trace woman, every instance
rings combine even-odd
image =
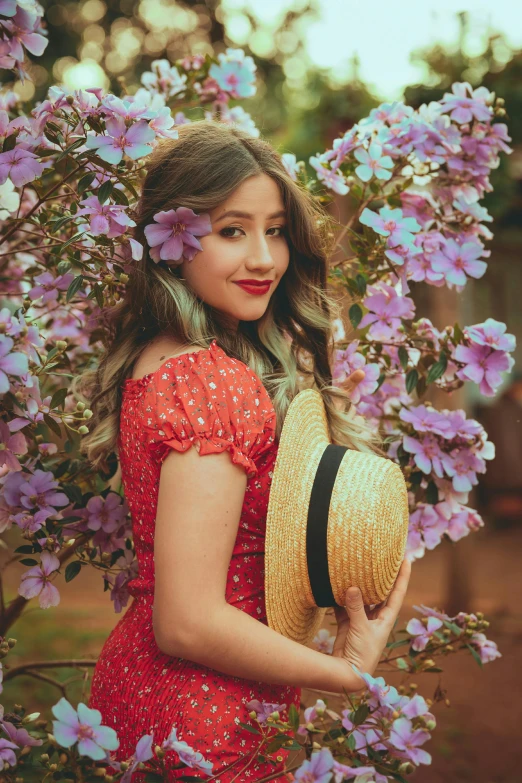
[[[256,781],[275,772],[280,783],[288,751],[281,749],[277,766],[255,758],[259,737],[244,730],[238,723],[250,723],[248,703],[254,699],[282,706],[282,717],[292,703],[299,709],[302,686],[336,693],[360,690],[364,684],[351,667],[352,662],[373,673],[403,599],[408,576],[404,566],[383,616],[365,612],[358,589],[346,609],[335,609],[339,627],[333,657],[289,640],[268,627],[264,601],[264,525],[277,444],[288,403],[304,384],[321,388],[335,442],[365,450],[376,448],[375,437],[346,411],[349,389],[364,376],[360,370],[342,390],[331,385],[332,322],[337,305],[326,293],[327,259],[331,235],[327,216],[287,173],[280,157],[267,142],[215,121],[199,121],[179,127],[179,139],[165,142],[150,158],[140,203],[135,237],[147,248],[142,261],[137,264],[125,299],[114,313],[114,340],[97,373],[93,393],[94,427],[85,441],[89,457],[98,466],[117,446],[125,495],[131,511],[139,575],[128,584],[134,601],[106,641],[94,671],[89,705],[102,711],[103,723],[119,731],[118,759],[130,757],[140,736],[154,732],[154,745],[163,742],[175,725],[178,738],[203,754],[219,782]],[[209,219],[209,233],[198,236],[201,249],[191,258],[161,259],[153,217],[181,207],[193,210],[199,221]],[[237,284],[246,279],[269,284],[254,293]],[[171,781],[188,771],[171,771]],[[168,751],[173,763],[180,761],[175,751]]]

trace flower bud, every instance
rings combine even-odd
[[[66,764],[68,760],[68,756],[65,752],[61,752],[59,756],[59,762],[62,764]]]
[[[395,720],[399,718],[400,716],[400,711],[399,713],[396,709],[392,714],[392,718]]]
[[[277,711],[273,711],[269,716],[275,720],[278,720],[280,717],[280,713],[276,710]]]
[[[409,686],[410,690],[414,691],[418,689],[418,685],[414,683],[410,683]]]
[[[478,625],[476,622],[471,622],[468,624],[468,628],[472,629],[476,629]]]
[[[26,716],[22,719],[22,724],[26,724],[35,720],[39,717],[40,713],[41,712],[36,712],[30,714]]]
[[[107,284],[114,282],[114,278],[113,275],[109,274],[105,274],[102,278],[103,282],[104,282]]]
[[[322,747],[318,742],[314,741],[312,744],[313,749],[320,750],[321,750],[321,746]]]
[[[87,426],[83,425],[81,426],[80,426],[78,430],[79,434],[84,435],[88,434],[89,432],[89,430]]]
[[[58,340],[55,347],[57,348],[58,352],[64,352],[67,348],[67,342],[63,340]]]
[[[41,754],[40,759],[43,763],[47,763],[48,762],[50,757],[49,756],[47,753],[43,753],[45,754]]]
[[[407,762],[402,763],[399,767],[399,773],[404,774],[410,774],[414,771],[415,767],[412,763],[407,761]]]
[[[449,699],[447,697],[444,701],[445,705],[448,707],[452,706],[451,705],[451,703]]]
[[[78,401],[76,405],[76,410],[82,412],[86,409],[86,406],[84,402]]]
[[[105,777],[105,769],[101,767],[95,769],[93,774],[94,774],[95,777]]]
[[[426,668],[430,668],[434,666],[435,666],[435,661],[432,659],[428,659],[424,661],[423,666]]]
[[[257,717],[257,712],[256,714],[255,710],[253,710],[249,712],[249,716],[253,719],[256,719]]]
[[[165,755],[166,751],[158,745],[156,745],[155,748],[155,753],[157,757],[157,758],[162,759]]]
[[[434,720],[428,720],[425,725],[428,731],[433,731],[436,727],[436,721]]]
[[[130,766],[129,762],[125,761],[121,761],[123,762],[120,762],[120,767],[122,771],[126,771],[129,767]]]
[[[471,628],[466,628],[464,632],[466,636],[471,636],[476,632]]]
[[[446,645],[445,649],[446,649],[447,652],[453,652],[455,648],[454,647],[453,645]]]
[[[338,736],[337,739],[338,744],[340,745],[344,744],[345,740],[345,738],[343,734],[342,736]]]
[[[13,711],[16,713],[20,713],[24,710],[23,709],[22,705],[18,704],[14,704],[13,707]]]
[[[442,631],[443,635],[447,636],[451,636],[452,632],[451,629],[447,628],[444,628]]]
[[[313,723],[309,722],[306,725],[306,729],[309,731],[315,731],[315,727]]]
[[[284,761],[283,760],[283,756],[279,755],[277,757],[276,755],[276,760],[280,762]]]
[[[119,281],[124,284],[125,284],[129,281],[129,277],[127,274],[123,273],[120,275]]]
[[[495,116],[501,117],[505,117],[506,115],[507,114],[505,109],[501,107],[495,109]]]
[[[476,616],[479,621],[484,619],[484,613],[482,612],[476,612]]]
[[[489,627],[491,622],[484,620],[482,622],[482,627],[485,629]]]
[[[49,767],[49,770],[53,772],[55,772],[57,770],[58,766],[56,763],[52,763]]]
[[[69,94],[66,98],[66,102],[71,106],[74,105],[74,96],[70,95]]]
[[[53,734],[49,733],[47,735],[47,741],[51,744],[57,746],[58,746],[56,739]]]

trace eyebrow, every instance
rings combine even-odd
[[[248,219],[253,219],[255,215],[241,211],[233,210],[229,210],[224,213],[217,218],[215,222],[217,222],[223,219],[228,216],[240,217]],[[287,213],[283,210],[277,212],[267,216],[267,219],[273,219],[279,217],[284,217]]]

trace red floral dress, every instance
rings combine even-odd
[[[276,765],[253,761],[242,771],[260,738],[239,726],[240,721],[256,727],[245,706],[251,699],[287,705],[281,716],[286,719],[291,702],[299,709],[301,689],[265,683],[228,675],[186,659],[169,656],[159,650],[153,634],[152,619],[154,584],[154,529],[161,464],[171,448],[183,453],[194,444],[201,455],[229,450],[232,461],[245,469],[248,479],[238,531],[227,576],[226,601],[267,625],[264,595],[264,536],[270,484],[278,445],[275,434],[276,416],[270,397],[256,374],[244,363],[228,356],[213,340],[209,348],[168,359],[158,370],[139,379],[128,379],[123,382],[119,450],[125,496],[131,511],[134,543],[139,566],[138,576],[127,585],[133,601],[106,641],[94,670],[89,706],[101,711],[104,724],[116,729],[120,742],[115,758],[126,761],[134,752],[137,741],[145,734],[153,734],[153,747],[166,739],[175,725],[178,739],[184,741],[214,764],[211,775],[221,783],[255,781],[279,771],[278,783],[285,783],[289,778],[282,774],[289,750],[281,749],[278,753],[284,760]],[[170,772],[169,780],[194,773],[186,768]],[[178,753],[169,749],[165,758],[179,764]],[[143,774],[135,773],[134,781],[144,781]]]

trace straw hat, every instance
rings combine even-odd
[[[360,452],[331,443],[325,408],[320,392],[311,388],[300,391],[291,402],[282,428],[270,491],[266,525],[265,552],[265,596],[268,625],[285,636],[307,645],[321,626],[327,607],[343,606],[347,588],[353,585],[360,587],[365,605],[379,603],[390,593],[404,557],[408,528],[408,505],[406,484],[400,466],[387,458]]]

